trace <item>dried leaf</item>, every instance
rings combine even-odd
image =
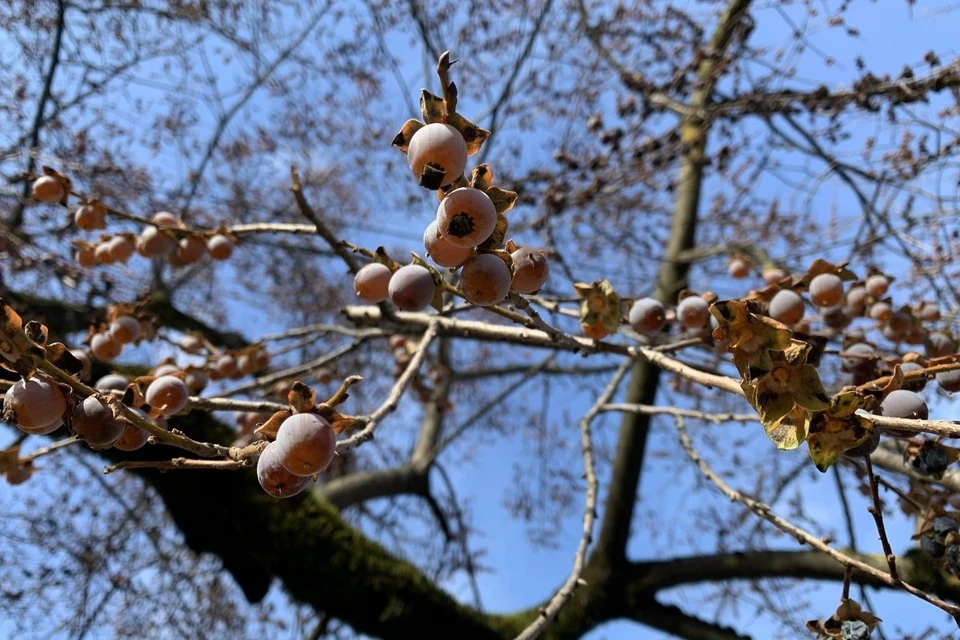
[[[82,373],[83,365],[71,352],[63,343],[55,342],[47,346],[47,360],[59,368],[75,376],[79,376]]]
[[[440,187],[437,191],[437,195],[438,201],[442,201],[449,193],[459,188],[468,187],[471,185],[465,176],[461,175],[450,184],[449,185]]]
[[[30,340],[22,329],[23,325],[22,318],[0,297],[0,354],[4,361],[0,362],[5,368],[18,373],[25,378],[32,376],[41,360],[46,356],[44,348]]]
[[[483,144],[490,136],[491,132],[480,127],[456,113],[449,113],[446,118],[446,122],[458,129],[463,136],[466,144],[468,156],[473,156],[480,150]]]
[[[283,422],[294,413],[288,410],[282,410],[275,413],[262,425],[255,429],[255,433],[260,435],[269,440],[275,440],[279,429]]]
[[[392,146],[396,146],[405,154],[407,153],[411,139],[416,132],[425,126],[424,122],[414,119],[409,119],[404,124],[391,143]]]
[[[858,280],[857,274],[846,268],[846,262],[841,263],[836,265],[825,260],[818,258],[808,269],[806,273],[801,279],[802,285],[806,288],[811,280],[818,275],[828,273],[837,275],[844,281],[853,281]]]
[[[378,263],[383,264],[394,271],[401,266],[391,257],[387,253],[383,246],[377,246],[373,260]]]
[[[288,401],[295,413],[303,413],[311,411],[316,403],[316,394],[314,390],[300,381],[296,381],[292,386],[287,397]]]
[[[518,198],[518,194],[513,191],[507,191],[495,186],[491,186],[485,189],[485,193],[490,197],[499,215],[504,214],[512,209]]]
[[[793,450],[806,440],[811,416],[810,412],[795,404],[788,413],[772,424],[764,426],[768,438],[781,450]]]
[[[420,99],[421,113],[424,122],[429,124],[446,122],[446,108],[445,101],[440,97],[433,94],[426,90],[422,90]],[[450,125],[456,126],[453,122],[449,122]]]
[[[9,471],[18,467],[18,461],[20,449],[19,445],[14,446],[0,451],[0,473],[8,473]]]
[[[791,343],[792,332],[784,325],[760,313],[756,303],[736,300],[715,302],[710,308],[710,313],[718,320],[718,326],[713,333],[714,340],[725,340],[729,342],[728,351],[733,353],[735,364],[742,377],[749,380],[770,370],[773,366],[770,355],[770,351],[780,351],[787,348]]]
[[[617,333],[621,321],[620,298],[607,279],[590,284],[574,283],[574,289],[583,300],[581,304],[579,317],[582,330],[587,337],[598,339]]]
[[[857,446],[872,437],[874,427],[867,419],[855,414],[847,414],[848,407],[841,401],[838,407],[839,416],[827,411],[815,413],[810,422],[807,440],[809,453],[819,471],[824,472],[847,450]]]
[[[340,435],[346,432],[348,433],[357,427],[358,422],[355,418],[341,414],[327,405],[321,405],[318,409],[317,413],[323,417],[329,422],[331,427],[335,434]]]
[[[499,248],[502,244],[507,235],[509,223],[506,218],[502,213],[498,213],[497,216],[495,228],[490,237],[477,247],[478,251],[488,251]]]
[[[472,171],[469,183],[471,187],[485,191],[493,186],[494,176],[493,172],[488,164],[484,163],[475,167]]]
[[[38,345],[42,347],[46,345],[48,334],[48,328],[36,320],[33,320],[26,323],[24,327],[24,332],[28,338]]]

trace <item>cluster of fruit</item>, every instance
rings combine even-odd
[[[957,364],[957,342],[947,329],[936,325],[942,319],[936,305],[925,303],[894,308],[888,295],[892,278],[873,270],[863,281],[845,266],[817,260],[805,273],[789,275],[780,272],[766,280],[766,286],[737,301],[718,302],[708,307],[720,326],[711,334],[716,344],[732,352],[748,399],[757,408],[768,434],[780,448],[793,448],[805,439],[819,468],[824,471],[840,453],[854,458],[872,453],[879,445],[882,435],[899,438],[916,438],[916,429],[876,427],[855,413],[859,409],[889,417],[918,420],[928,419],[928,407],[920,392],[934,373],[926,374],[927,368],[944,366],[935,374],[942,388],[950,393],[960,390],[960,371],[948,368]],[[957,451],[936,441],[926,441],[920,435],[908,445],[904,460],[918,473],[937,478],[958,458]],[[817,369],[830,339],[839,339],[841,370],[852,384],[831,398],[824,392]],[[664,329],[668,311],[653,299],[637,300],[629,314],[629,322],[639,333],[652,334]],[[675,312],[680,325],[687,328],[706,327],[700,298],[682,298]],[[886,356],[866,337],[871,328],[893,343],[925,344],[925,354],[915,352]],[[746,276],[741,260],[731,261],[731,275]],[[868,327],[848,328],[855,318],[867,319]],[[693,304],[691,312],[681,313],[684,304]],[[813,322],[822,322],[822,329],[813,330]],[[808,305],[817,311],[812,316],[807,314]]]
[[[110,391],[126,392],[132,385],[124,376],[112,374],[100,379],[95,387],[101,394],[82,397],[75,395],[69,386],[61,384],[43,374],[35,373],[31,378],[18,380],[4,393],[3,412],[4,421],[14,424],[25,433],[33,435],[47,435],[66,425],[69,430],[95,449],[115,448],[124,451],[134,451],[146,445],[150,434],[127,419],[121,407],[121,402],[128,402],[128,408],[163,428],[167,428],[165,419],[183,410],[189,402],[189,390],[181,379],[170,375],[142,378],[134,382],[135,393],[126,394],[123,401]]]
[[[960,577],[960,532],[957,520],[949,516],[940,515],[933,518],[929,524],[921,529],[915,537],[919,537],[921,549],[935,559],[944,559],[947,569],[956,576]]]
[[[628,323],[638,334],[650,336],[660,333],[666,326],[669,319],[673,318],[683,330],[696,331],[704,329],[711,321],[711,315],[709,311],[709,302],[704,297],[696,295],[688,295],[681,298],[674,309],[668,310],[667,306],[655,298],[647,297],[636,300],[630,307],[628,315]]]
[[[409,120],[392,143],[406,153],[409,166],[421,186],[438,192],[439,204],[435,219],[425,228],[423,239],[426,255],[439,267],[460,270],[458,290],[470,302],[479,306],[496,305],[505,299],[511,290],[521,294],[534,294],[543,287],[549,274],[549,265],[544,251],[518,247],[510,241],[504,248],[508,224],[504,215],[514,204],[517,194],[494,187],[492,172],[487,164],[474,168],[468,180],[465,176],[468,158],[478,152],[489,133],[459,116],[455,110],[455,86],[450,82],[444,89],[445,99],[422,91],[421,102],[424,122]],[[438,288],[443,283],[440,274],[421,260],[402,267],[387,260],[366,265],[355,275],[354,286],[358,297],[367,302],[376,303],[389,300],[402,311],[419,311],[438,303]],[[443,54],[438,69],[443,83],[450,64],[448,54]]]
[[[166,259],[173,267],[181,267],[196,262],[206,254],[215,260],[227,260],[232,254],[237,240],[224,229],[213,231],[200,231],[189,229],[176,215],[162,210],[151,217],[151,224],[145,227],[139,236],[129,232],[102,235],[95,243],[80,239],[73,240],[76,251],[76,262],[83,267],[92,267],[99,264],[125,264],[135,252],[147,259]],[[59,174],[52,172],[35,180],[33,184],[33,197],[37,202],[67,204],[70,186],[69,181]],[[88,200],[77,208],[72,217],[72,221],[77,228],[86,231],[106,230],[107,208],[95,200]]]
[[[198,335],[186,334],[178,343],[181,349],[191,355],[206,355],[207,360],[204,364],[179,367],[171,361],[165,361],[154,371],[153,375],[180,375],[192,393],[204,390],[211,380],[235,379],[260,373],[270,365],[270,355],[262,345],[253,345],[239,349],[218,350],[207,344]],[[143,340],[153,340],[156,332],[156,319],[150,314],[141,310],[139,305],[114,305],[108,308],[106,320],[91,326],[85,341],[93,357],[102,362],[110,362],[118,358],[128,344],[138,344]],[[84,366],[84,371],[89,371],[90,360],[86,351],[75,349],[71,352]]]
[[[327,468],[332,461],[336,450],[336,435],[329,422],[317,413],[294,413],[282,422],[277,432],[276,439],[265,447],[260,455],[257,466],[257,476],[261,486],[267,494],[277,498],[286,498],[300,493],[310,485],[318,474]]]

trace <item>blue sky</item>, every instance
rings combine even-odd
[[[480,530],[471,542],[487,551],[482,564],[496,569],[479,577],[484,609],[503,613],[542,602],[569,574],[573,551],[579,539],[582,495],[577,495],[563,520],[563,532],[556,539],[557,549],[530,547],[527,525],[508,516],[503,504],[517,467],[530,468],[532,448],[524,442],[523,425],[517,425],[517,435],[510,439],[492,438],[467,443],[471,459],[463,462],[455,456],[446,466],[460,495],[471,498],[472,523]],[[831,30],[812,36],[815,44],[837,58],[837,65],[827,66],[814,54],[803,55],[797,79],[784,80],[784,86],[812,87],[820,83],[845,82],[854,75],[853,58],[861,54],[875,73],[898,73],[905,62],[918,63],[932,47],[946,60],[955,55],[956,16],[936,10],[951,3],[922,3],[910,10],[905,2],[855,3],[847,17],[865,36],[853,39]],[[679,470],[654,454],[681,455],[671,424],[656,421],[642,484],[638,519],[657,517],[666,531],[652,537],[644,528],[631,541],[630,554],[635,560],[704,550],[688,540],[695,531],[670,531],[671,527],[691,527],[689,513],[723,497],[708,490],[692,493],[698,476],[689,464]],[[575,446],[560,453],[579,469],[575,424],[604,381],[550,380],[550,390],[533,384],[514,401],[537,410],[545,403],[546,423],[568,435],[565,443]],[[435,201],[432,194],[424,194],[423,216],[361,225],[345,224],[349,240],[370,247],[384,245],[419,250],[420,228],[432,218]],[[760,466],[779,455],[778,463],[788,467],[808,456],[805,449],[778,454],[756,425],[690,425],[697,442],[731,432],[749,438],[751,454]],[[803,486],[803,497],[809,512],[844,535],[832,476],[814,473]],[[284,327],[283,313],[250,305],[238,285],[229,307],[233,324],[252,336]],[[914,599],[877,593],[872,596],[881,617],[922,628],[929,621],[938,620],[939,612]],[[784,630],[784,622],[753,614],[754,598],[745,591],[739,617],[724,616],[720,619],[761,640]],[[380,429],[387,443],[407,443],[417,408],[408,402]],[[750,43],[780,46],[789,34],[785,22],[766,9]],[[636,625],[616,622],[600,627],[587,637],[594,639],[655,639],[664,635]],[[854,200],[833,181],[828,181],[815,197],[813,205],[822,211],[854,209]],[[676,589],[663,599],[711,618],[713,607],[700,601],[710,589],[698,588]],[[863,550],[877,550],[876,532],[863,502],[855,499],[857,534]],[[810,603],[826,617],[837,604],[840,585],[826,584],[810,594]],[[524,160],[536,164],[551,154],[544,146],[549,130],[534,132],[524,144]],[[414,99],[423,83],[421,59],[411,55],[401,71]],[[619,417],[608,415],[594,423],[595,438],[610,447],[615,441]],[[887,524],[891,539],[903,542],[894,549],[905,550],[912,528],[904,518],[889,518]],[[190,169],[174,152],[153,158],[173,179]],[[240,122],[252,123],[270,110],[271,100],[258,96],[251,100]],[[400,94],[385,96],[395,111],[397,127],[410,115]],[[298,152],[281,150],[264,164],[285,172],[289,158]],[[446,585],[465,602],[472,598],[465,580],[457,579]],[[779,194],[783,187],[771,179],[763,182],[761,196]],[[933,410],[933,417],[947,416],[953,403],[939,400]],[[398,54],[407,50],[406,37],[388,41]],[[225,265],[220,280],[226,287],[235,278],[230,266]],[[135,85],[128,89],[134,95],[156,95],[153,89]],[[722,293],[739,291],[729,282],[712,287]],[[704,202],[720,186],[707,180]],[[484,109],[468,103],[462,106],[467,115]],[[31,490],[29,486],[10,489],[13,497]],[[776,512],[787,513],[786,500],[773,506]],[[692,11],[703,12],[702,3],[687,2]],[[601,476],[601,500],[607,478]],[[215,68],[227,78],[231,70]],[[888,629],[888,637],[900,637],[893,629]],[[782,548],[796,548],[787,540]],[[529,469],[531,482],[537,470]],[[790,637],[806,637],[799,631]]]

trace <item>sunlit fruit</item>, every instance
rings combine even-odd
[[[106,225],[105,219],[106,209],[90,204],[80,205],[74,214],[74,224],[80,229],[89,231],[91,230],[104,229]]]
[[[66,194],[62,182],[53,176],[42,176],[35,181],[32,186],[33,196],[38,202],[49,203],[57,203],[61,201]]]
[[[809,294],[813,303],[820,307],[831,307],[839,304],[843,297],[843,282],[838,275],[827,273],[822,273],[811,279],[808,288]]]
[[[124,348],[123,344],[115,340],[106,332],[94,334],[90,341],[90,349],[94,357],[102,361],[107,362],[119,357],[122,353]]]
[[[479,254],[468,261],[462,268],[458,288],[467,300],[474,304],[481,306],[488,306],[497,304],[508,295],[512,281],[510,269],[502,259],[493,254]]]
[[[114,442],[113,447],[121,451],[130,452],[138,450],[147,444],[150,434],[143,429],[131,424],[126,424],[124,431],[120,438]]]
[[[170,363],[162,364],[155,369],[152,374],[155,377],[159,377],[168,375],[172,375],[177,373],[181,370],[174,364]]]
[[[868,293],[875,298],[879,298],[887,293],[889,286],[889,281],[884,275],[874,275],[869,277],[868,277],[865,283],[865,288]]]
[[[180,239],[175,253],[184,264],[189,264],[197,261],[202,258],[207,251],[207,243],[200,237],[191,235]]]
[[[178,245],[175,240],[156,227],[150,226],[144,229],[141,234],[137,243],[137,250],[140,255],[147,258],[161,258],[167,256],[176,249]]]
[[[653,298],[641,298],[634,302],[630,309],[628,316],[628,320],[632,328],[640,334],[651,335],[656,333],[662,330],[666,323],[666,310],[663,304],[659,301]]]
[[[88,268],[97,265],[97,260],[95,254],[95,247],[88,245],[82,245],[77,248],[75,256],[76,262],[82,267]]]
[[[231,377],[239,373],[236,360],[232,355],[224,354],[217,358],[214,366],[221,377]]]
[[[218,234],[211,237],[206,244],[211,257],[215,260],[225,260],[231,257],[234,247],[234,243],[224,235]]]
[[[152,218],[152,222],[159,227],[163,227],[172,228],[180,226],[180,219],[175,215],[166,211],[159,211]]]
[[[66,409],[66,398],[54,382],[34,377],[26,381],[20,379],[5,393],[3,405],[3,419],[14,424],[28,433],[43,434],[52,432],[62,424],[63,415]]]
[[[880,405],[881,411],[884,416],[897,418],[927,420],[928,416],[928,408],[924,399],[916,393],[903,389],[898,389],[889,393],[882,401]],[[907,438],[914,436],[916,432],[909,430],[883,427],[882,432],[894,437]]]
[[[299,413],[287,418],[280,426],[273,446],[282,465],[291,473],[298,476],[309,476],[318,473],[326,468],[332,460],[336,449],[336,436],[326,419],[312,413]]]
[[[941,388],[946,392],[953,393],[960,391],[960,370],[952,370],[936,373],[936,379]]]
[[[882,323],[887,321],[891,317],[892,311],[891,305],[885,302],[876,302],[871,306],[869,314],[872,319]]]
[[[298,476],[293,474],[285,468],[278,457],[276,444],[272,443],[267,445],[261,453],[257,465],[257,478],[264,491],[269,495],[276,498],[288,498],[300,493],[313,482],[310,476]]]
[[[75,433],[81,437],[90,445],[96,447],[107,447],[113,445],[123,434],[126,428],[124,424],[116,419],[111,409],[100,399],[95,396],[89,396],[76,405],[71,415],[71,425]]]
[[[939,331],[935,331],[928,334],[925,342],[926,352],[929,357],[934,358],[949,355],[955,352],[957,347],[956,343],[950,336],[943,332]]]
[[[511,288],[519,293],[526,294],[533,294],[538,292],[545,284],[550,272],[549,263],[544,252],[528,248],[522,248],[511,253],[513,264],[513,280]]]
[[[750,266],[743,258],[733,258],[728,263],[728,274],[733,278],[739,279],[746,278],[750,272]]]
[[[170,416],[179,412],[186,406],[189,400],[189,392],[185,383],[178,378],[170,375],[157,377],[148,387],[145,394],[145,399],[148,404],[165,416]]]
[[[848,314],[852,316],[859,316],[863,314],[868,300],[868,295],[864,286],[855,286],[847,291],[844,301],[844,307]]]
[[[115,261],[110,247],[108,243],[99,243],[94,249],[94,259],[97,264],[110,264]]]
[[[139,321],[131,316],[126,315],[117,317],[110,325],[109,330],[110,337],[115,341],[122,344],[127,344],[135,342],[141,337],[141,325]]]
[[[390,301],[402,311],[421,311],[430,305],[435,296],[436,286],[431,273],[424,267],[417,265],[407,265],[394,272],[389,282],[388,291]]]
[[[784,289],[777,292],[770,301],[768,312],[771,318],[788,325],[792,325],[798,322],[803,318],[805,311],[804,301],[800,295],[791,290]]]
[[[697,296],[691,296],[685,298],[678,303],[676,310],[677,321],[684,327],[688,329],[700,329],[707,325],[710,319],[709,306],[704,299]]]
[[[191,393],[198,393],[207,387],[209,383],[209,377],[206,372],[198,368],[191,368],[187,370],[184,378],[184,382]]]
[[[469,247],[460,247],[452,245],[444,237],[440,236],[437,230],[437,222],[435,218],[427,227],[423,236],[424,245],[427,255],[439,266],[450,268],[460,266],[471,254],[473,250]]]
[[[409,167],[422,186],[434,190],[450,184],[463,174],[467,161],[467,147],[462,134],[453,126],[443,123],[432,123],[424,126],[414,133],[408,146],[407,155]]]
[[[199,354],[204,348],[203,342],[195,336],[187,335],[181,338],[178,343],[181,349],[191,354]]]
[[[843,351],[841,360],[844,369],[849,372],[857,372],[866,374],[873,371],[879,356],[876,350],[870,344],[860,342],[846,347]]]
[[[481,190],[470,187],[461,187],[446,195],[439,205],[436,220],[438,229],[445,240],[456,247],[471,248],[478,246],[490,237],[496,227],[497,215],[496,208],[489,196]]]
[[[370,303],[379,303],[389,298],[389,285],[393,272],[384,264],[373,262],[362,267],[354,277],[354,287],[356,294],[360,299]]]
[[[107,374],[96,381],[93,387],[100,391],[108,391],[110,390],[125,391],[129,385],[129,380],[125,377],[119,374]]]
[[[767,285],[777,284],[787,276],[786,272],[782,269],[774,267],[767,267],[761,273],[761,277]]]
[[[136,249],[134,242],[127,237],[123,236],[115,236],[106,242],[111,259],[114,262],[126,263],[128,259],[132,256]]]

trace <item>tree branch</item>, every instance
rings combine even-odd
[[[685,146],[680,162],[674,211],[666,254],[661,264],[655,295],[662,302],[673,302],[677,294],[686,284],[690,262],[679,258],[695,246],[695,235],[704,170],[704,158],[709,123],[694,115],[683,117],[681,139]],[[649,414],[625,413],[622,419],[611,476],[611,480],[598,539],[597,552],[616,559],[625,557],[643,464],[650,421]],[[721,16],[707,47],[709,55],[704,57],[697,70],[697,87],[691,97],[691,105],[696,111],[709,103],[720,71],[719,64],[750,4],[750,0],[730,0]],[[651,360],[635,364],[625,403],[651,405],[655,403],[661,370]]]
[[[734,97],[709,107],[710,115],[734,119],[750,114],[794,113],[803,111],[835,113],[852,104],[869,111],[875,111],[879,108],[874,99],[883,99],[892,106],[913,103],[927,100],[930,93],[935,93],[960,86],[960,62],[955,61],[926,75],[915,78],[883,81],[869,74],[857,82],[850,90],[830,91],[825,85],[811,91],[786,90],[769,93],[749,93]]]
[[[66,4],[64,0],[57,0],[57,21],[52,48],[50,64],[44,78],[42,90],[30,132],[30,151],[25,172],[28,177],[34,173],[36,166],[36,152],[40,143],[40,133],[47,104],[51,97],[54,78],[60,59],[65,21]],[[15,204],[10,218],[10,226],[14,228],[20,227],[23,221],[23,215],[31,190],[31,182],[28,178],[23,184],[22,199]]]

